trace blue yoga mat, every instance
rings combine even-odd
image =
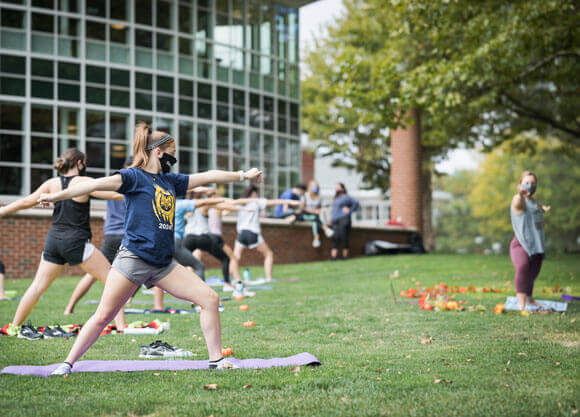
[[[542,309],[551,309],[558,312],[565,312],[567,309],[567,303],[547,300],[535,300],[543,307],[533,306],[526,306],[525,310],[530,311],[537,311]],[[506,301],[504,305],[505,310],[514,311],[519,311],[517,297],[513,296],[508,296]]]

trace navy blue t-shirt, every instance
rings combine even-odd
[[[125,228],[126,232],[122,242],[125,247],[145,261],[153,266],[162,267],[171,263],[174,251],[174,230],[175,204],[176,198],[185,196],[190,178],[186,175],[169,173],[150,174],[138,168],[123,169],[118,172],[122,177],[123,184],[117,191],[125,196],[126,209],[125,222]]]

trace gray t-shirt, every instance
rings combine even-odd
[[[510,205],[511,220],[515,235],[520,244],[530,257],[535,254],[545,254],[545,236],[543,218],[543,210],[535,200],[526,199],[525,203],[526,205],[524,212],[520,214],[515,213]]]
[[[304,196],[305,208],[309,210],[314,211],[320,208],[322,204],[321,205],[321,200],[319,196],[316,196],[316,198],[311,197],[309,192],[306,192]]]
[[[194,211],[193,215],[189,217],[185,229],[185,235],[200,235],[209,234],[210,232],[208,221],[208,217],[204,216],[201,209],[198,209]]]
[[[237,229],[238,233],[243,230],[248,230],[259,235],[261,234],[260,219],[261,212],[267,207],[267,199],[260,199],[247,203],[245,206],[246,208],[253,211],[239,210],[238,212]]]

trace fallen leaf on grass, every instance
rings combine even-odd
[[[136,342],[136,339],[132,338],[134,339],[131,339],[131,342],[134,343]]]
[[[204,389],[211,390],[217,390],[217,384],[209,384],[204,386]]]
[[[379,381],[382,381],[382,378],[381,377],[377,377],[378,382]]]
[[[570,320],[570,323],[575,323],[576,322],[576,318],[574,318]]]
[[[510,385],[506,383],[505,385],[504,383],[504,388],[510,388]]]
[[[335,332],[331,332],[329,335],[329,337],[335,336],[337,334]]]
[[[160,376],[160,373],[153,373],[154,376]]]
[[[250,384],[246,385],[244,385],[243,388],[246,389],[252,388],[252,385]]]
[[[342,396],[344,397],[341,397],[340,401],[344,403],[348,402],[348,397],[346,396]]]
[[[69,375],[70,374],[64,374],[63,377],[64,379],[68,379]]]
[[[377,374],[378,373],[381,373],[382,371],[382,369],[380,368],[378,369],[376,369]]]
[[[474,359],[469,358],[468,360],[467,358],[467,362],[474,362]]]
[[[446,383],[450,383],[448,384],[452,383],[452,381],[447,379],[440,379],[436,377],[434,379],[434,383],[437,384],[442,383],[440,382]]]
[[[290,372],[300,372],[301,369],[300,366],[295,366],[297,367],[290,368]]]
[[[554,363],[556,364],[554,365],[558,366],[561,365],[561,362],[559,361]]]
[[[432,341],[432,339],[428,338],[430,339],[421,339],[420,343],[424,345],[426,344],[430,344]]]
[[[523,352],[519,352],[518,355],[521,356],[528,356],[527,353]]]

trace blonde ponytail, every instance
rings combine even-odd
[[[150,152],[146,150],[149,140],[150,130],[146,122],[140,121],[136,125],[135,130],[134,143],[133,156],[133,162],[130,167],[135,167],[140,168],[146,166],[149,160],[149,156]]]

